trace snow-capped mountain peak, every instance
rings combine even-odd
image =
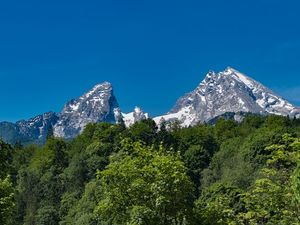
[[[139,121],[144,119],[148,119],[149,117],[148,113],[144,113],[142,109],[141,108],[136,106],[134,109],[134,111],[129,113],[122,113],[123,119],[124,122],[126,127],[130,127],[131,126],[135,123]]]
[[[229,76],[231,76],[236,80],[243,83],[248,87],[252,89],[253,88],[257,85],[262,86],[261,84],[244,74],[235,69],[231,68],[232,67],[227,67],[225,71],[224,69],[224,72],[221,72],[221,74]]]
[[[167,121],[178,120],[182,126],[188,126],[196,124],[200,122],[206,122],[227,112],[247,112],[263,114],[268,114],[268,113],[287,116],[300,116],[300,109],[296,107],[261,84],[248,76],[228,66],[224,71],[217,73],[213,71],[209,71],[203,80],[194,91],[188,93],[179,99],[173,108],[168,114],[154,118],[154,120],[158,123],[162,118]]]
[[[73,99],[65,105],[60,115],[60,119],[54,127],[54,134],[60,137],[71,138],[79,134],[84,128],[88,123],[105,121],[106,122],[115,122],[115,109],[119,107],[118,103],[113,93],[113,89],[112,85],[108,82],[104,82],[96,85],[90,90],[77,99]]]
[[[106,81],[105,82],[95,85],[93,88],[82,96],[81,95],[80,99],[86,99],[96,95],[101,95],[103,93],[108,91],[108,92],[112,91],[113,88],[111,83],[110,83]]]

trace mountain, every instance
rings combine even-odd
[[[231,112],[235,113],[242,112],[249,112],[259,114],[272,114],[295,117],[300,117],[300,109],[294,106],[286,100],[279,96],[269,89],[253,79],[232,68],[228,67],[226,70],[218,73],[211,71],[207,74],[204,80],[200,83],[196,89],[180,98],[170,112],[165,115],[154,118],[154,120],[159,124],[161,120],[170,121],[177,120],[183,126],[187,126],[194,125],[200,122],[207,122],[227,112]]]
[[[144,113],[141,108],[137,107],[135,107],[134,111],[130,113],[122,113],[122,118],[124,122],[126,127],[129,127],[135,123],[141,120],[149,118],[149,117],[148,113]]]
[[[80,97],[80,98],[69,101],[64,107],[61,113],[60,113],[58,122],[54,125],[54,135],[58,137],[63,137],[67,139],[73,138],[79,134],[84,128],[88,123],[97,122],[107,122],[114,123],[116,122],[115,113],[119,106],[116,97],[114,96],[113,89],[112,85],[108,82],[104,82],[95,86],[91,90]]]
[[[170,112],[164,115],[153,118],[158,125],[163,121],[178,121],[181,126],[190,126],[202,122],[213,123],[218,118],[233,118],[237,120],[241,120],[246,115],[250,113],[259,114],[274,114],[293,117],[300,117],[300,108],[296,107],[264,86],[260,83],[232,68],[228,67],[226,70],[218,73],[210,71],[196,89],[180,98]],[[70,139],[81,133],[85,126],[89,123],[103,122],[116,123],[123,123],[128,127],[140,120],[146,119],[150,116],[138,107],[135,108],[133,112],[127,113],[122,112],[113,91],[112,85],[108,82],[104,82],[95,86],[89,91],[81,96],[66,103],[61,113],[57,114],[52,112],[37,116],[29,120],[23,120],[15,123],[5,122],[0,122],[0,138],[9,143],[14,143],[18,141],[24,144],[31,143],[44,143],[49,130],[52,129],[55,136]]]
[[[52,112],[48,112],[30,119],[28,120],[22,120],[15,123],[5,122],[0,122],[0,138],[9,143],[21,142],[22,144],[33,143],[41,144],[45,142],[48,132],[54,125],[58,121],[58,117],[56,113]]]
[[[69,139],[73,138],[82,132],[85,126],[89,123],[105,122],[114,123],[123,123],[128,127],[140,120],[148,118],[148,114],[143,112],[139,107],[136,107],[133,112],[127,114],[122,112],[115,96],[114,95],[112,85],[108,82],[103,82],[95,86],[89,91],[77,99],[73,99],[66,103],[60,114],[58,114],[51,112],[40,115],[28,120],[19,121],[15,123],[7,122],[0,122],[0,138],[9,143],[21,142],[22,144],[33,143],[41,144],[45,142],[50,129],[53,130],[53,134],[58,137]]]

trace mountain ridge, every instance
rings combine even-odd
[[[14,143],[19,142],[27,144],[31,143],[42,144],[45,142],[49,131],[56,123],[58,119],[58,115],[54,112],[49,112],[36,116],[28,120],[20,120],[15,123],[9,122],[3,121],[5,122],[0,122],[0,138],[9,143]]]
[[[204,78],[195,89],[179,98],[173,107],[167,114],[159,116],[153,118],[158,125],[163,121],[167,122],[178,121],[181,126],[192,126],[199,123],[212,121],[216,118],[226,113],[241,114],[246,113],[265,114],[274,114],[286,116],[300,116],[300,108],[293,105],[283,98],[259,82],[231,67],[227,67],[224,71],[219,72],[209,71]],[[15,123],[5,122],[0,122],[0,136],[6,141],[11,143],[20,140],[26,142],[42,143],[46,140],[48,129],[53,128],[54,136],[70,139],[81,133],[85,126],[89,123],[105,122],[114,123],[124,123],[128,127],[140,120],[149,118],[149,114],[143,112],[142,108],[136,107],[131,113],[125,113],[120,109],[118,101],[114,94],[113,87],[110,82],[105,82],[95,85],[93,88],[77,98],[67,102],[60,113],[51,112],[40,115],[28,120],[22,120]]]

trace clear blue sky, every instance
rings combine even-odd
[[[22,1],[9,0],[0,2],[0,120],[15,121],[19,119],[25,119],[50,110],[59,112],[66,101],[79,96],[96,84],[106,80],[112,82],[120,105],[123,111],[131,111],[136,104],[152,115],[164,113],[171,108],[179,96],[195,88],[209,70],[222,70],[229,65],[258,80],[294,103],[300,105],[300,1],[280,0],[196,0],[118,0],[78,1],[74,0]]]

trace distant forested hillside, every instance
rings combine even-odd
[[[254,115],[249,115],[240,123],[230,120],[219,119],[215,125],[204,124],[182,129],[177,123],[163,124],[159,130],[154,121],[150,119],[140,121],[129,128],[122,125],[114,125],[107,123],[89,124],[81,135],[70,141],[49,136],[44,146],[31,145],[24,147],[17,143],[13,146],[0,141],[0,225],[168,225],[244,225],[300,224],[300,119],[296,119],[272,115],[266,117]]]

